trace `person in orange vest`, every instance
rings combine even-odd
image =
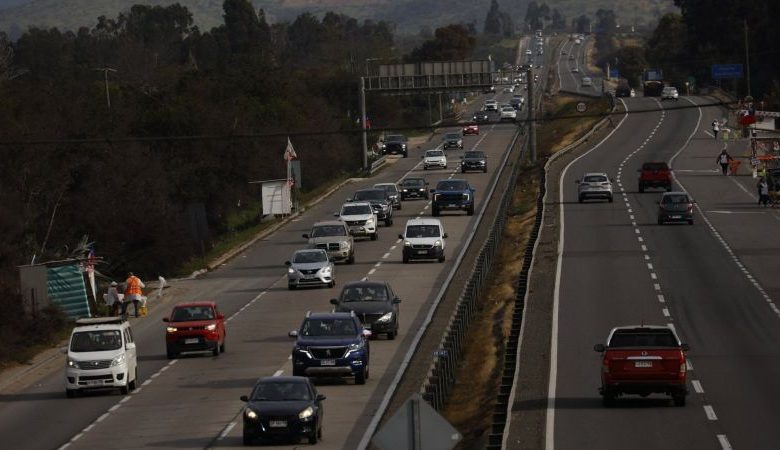
[[[125,282],[124,300],[122,304],[122,312],[121,310],[122,317],[127,317],[127,310],[130,302],[132,302],[134,306],[135,318],[139,317],[139,301],[141,301],[143,294],[142,290],[145,286],[143,282],[131,272],[129,272],[127,280]]]

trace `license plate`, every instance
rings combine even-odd
[[[196,344],[200,341],[199,340],[198,338],[187,338],[189,339],[185,339],[185,344]]]
[[[653,366],[652,361],[634,361],[636,362],[634,364],[636,368],[650,368]]]
[[[669,217],[672,219],[679,219],[682,217],[679,215],[673,215]]]
[[[336,360],[332,359],[325,359],[327,360],[322,360],[321,363],[322,366],[335,366],[336,362]]]
[[[419,254],[423,254],[423,255],[428,253],[427,250],[418,250],[417,254],[418,253]]]
[[[287,421],[283,420],[273,420],[269,421],[269,427],[276,428],[282,428],[287,427]]]
[[[457,204],[449,204],[449,207],[457,207]]]
[[[103,380],[88,380],[87,382],[86,380],[86,385],[91,386],[99,385],[103,385],[104,384]]]

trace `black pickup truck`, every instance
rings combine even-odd
[[[432,212],[433,216],[439,216],[442,210],[462,210],[466,211],[467,215],[474,215],[474,195],[475,189],[470,186],[467,180],[459,179],[440,180],[435,189],[431,189],[431,193],[433,197],[432,206]]]

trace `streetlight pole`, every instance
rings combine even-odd
[[[748,28],[747,19],[743,19],[744,27],[744,39],[745,51],[746,65],[747,87],[747,95],[751,97],[751,85],[750,62],[749,51],[748,32]]]
[[[368,160],[367,130],[366,125],[366,112],[365,89],[365,77],[361,77],[360,86],[360,96],[361,118],[362,137],[363,153],[363,171],[369,171]]]
[[[527,114],[528,120],[529,137],[530,157],[530,161],[532,164],[536,162],[537,157],[536,152],[536,133],[534,91],[534,86],[533,69],[528,69],[526,73],[528,102],[528,110]]]
[[[110,95],[109,89],[108,86],[108,72],[116,72],[116,70],[108,67],[104,67],[102,68],[97,68],[94,70],[101,71],[104,73],[105,90],[106,93],[107,107],[109,111],[111,110]]]

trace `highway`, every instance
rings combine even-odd
[[[602,80],[599,74],[590,73],[586,60],[587,56],[586,53],[589,46],[593,45],[592,38],[586,36],[580,44],[575,44],[575,40],[567,40],[561,46],[557,56],[557,74],[560,81],[560,90],[569,93],[594,96],[600,96],[601,92]],[[583,86],[581,81],[584,76],[589,76],[592,80],[592,86]],[[576,68],[578,72],[572,72]]]
[[[398,368],[399,363],[462,246],[464,238],[476,224],[477,215],[470,217],[462,213],[444,213],[441,218],[448,234],[445,263],[402,264],[399,236],[407,219],[431,214],[428,201],[408,201],[396,212],[393,226],[380,228],[380,240],[357,242],[356,264],[336,266],[337,288],[287,291],[285,260],[307,242],[302,237],[315,221],[330,220],[352,191],[381,182],[396,182],[408,175],[425,176],[433,187],[438,179],[465,178],[476,188],[476,207],[479,212],[517,126],[513,124],[483,124],[481,135],[464,137],[465,149],[477,148],[488,153],[488,173],[455,173],[462,151],[448,150],[448,170],[422,171],[420,158],[423,150],[439,145],[438,134],[427,148],[411,149],[409,158],[399,160],[371,178],[351,183],[213,272],[194,280],[179,282],[184,294],[174,300],[215,299],[228,319],[226,353],[218,357],[199,356],[167,361],[165,354],[163,317],[167,315],[173,302],[152,309],[148,317],[132,321],[139,352],[139,376],[142,386],[126,398],[116,393],[89,394],[72,400],[64,397],[63,370],[58,370],[19,393],[0,395],[0,430],[5,448],[23,449],[80,448],[132,448],[139,447],[186,448],[229,447],[241,445],[241,394],[247,394],[258,377],[292,373],[288,358],[294,342],[286,336],[289,330],[296,329],[307,311],[330,310],[329,299],[336,297],[342,284],[367,277],[389,281],[402,300],[400,307],[400,337],[393,341],[380,338],[371,342],[371,376],[366,385],[358,386],[349,381],[325,380],[317,382],[321,393],[326,394],[322,449],[356,448]],[[506,103],[511,94],[498,93],[495,98]]]
[[[713,140],[706,130],[713,118],[723,114],[715,108],[693,108],[711,99],[683,98],[678,102],[662,104],[652,97],[623,99],[629,114],[615,117],[616,127],[606,138],[569,164],[560,180],[561,238],[553,331],[551,351],[558,356],[551,361],[550,395],[554,406],[548,412],[546,448],[708,448],[777,449],[776,424],[780,422],[780,410],[776,402],[780,395],[780,350],[780,311],[775,300],[780,296],[780,281],[776,275],[780,243],[777,212],[756,207],[755,181],[748,177],[724,177],[715,171],[715,157],[723,144]],[[593,344],[603,343],[612,326],[639,324],[672,324],[689,347],[689,395],[687,407],[676,407],[664,396],[622,398],[615,408],[603,408],[598,392],[601,355],[592,351]],[[676,187],[685,189],[698,201],[695,225],[656,225],[658,192],[637,193],[637,170],[644,161],[669,161],[676,173]],[[575,179],[587,171],[605,171],[616,180],[615,202],[577,202]],[[631,112],[653,109],[657,111],[635,114]],[[732,154],[742,154],[733,143]]]

